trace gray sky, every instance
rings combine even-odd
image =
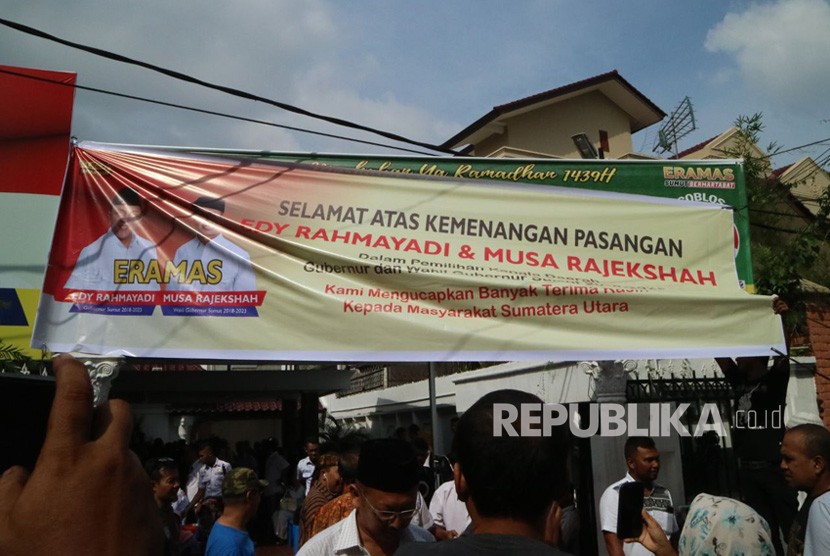
[[[738,0],[565,2],[557,0],[473,0],[404,2],[392,0],[242,0],[230,2],[184,0],[131,2],[120,0],[33,0],[25,2],[0,1],[0,16],[66,39],[124,55],[310,110],[384,129],[424,142],[441,143],[495,106],[615,69],[667,113],[688,94],[696,110],[698,129],[681,142],[683,149],[728,129],[738,115],[763,111],[767,128],[762,143],[776,141],[788,148],[830,137],[830,32],[830,3],[826,0],[781,0],[754,2]],[[251,149],[361,153],[393,151],[78,91],[72,132],[81,139],[107,142]],[[0,64],[77,72],[79,84],[289,125],[357,137],[364,135],[216,92],[0,27]],[[651,152],[658,125],[635,135],[634,150]],[[806,155],[820,157],[830,143],[775,158],[778,167]]]

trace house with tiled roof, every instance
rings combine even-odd
[[[736,127],[731,127],[720,134],[703,141],[669,157],[670,159],[679,160],[683,159],[690,160],[706,160],[730,158],[729,152],[733,152],[738,147],[739,143],[746,146],[754,157],[761,159],[765,157],[765,153],[755,144],[748,144],[740,138],[740,130]]]
[[[827,192],[830,185],[830,174],[809,157],[805,157],[794,163],[775,170],[774,175],[780,182],[791,185],[791,192],[814,216],[819,212],[819,199]]]
[[[819,209],[818,200],[830,187],[830,174],[826,171],[810,157],[805,157],[795,163],[776,168],[769,164],[768,169],[769,177],[788,187],[794,198],[803,207],[798,207],[799,212],[805,206],[807,211],[815,217]],[[669,158],[677,160],[702,160],[730,158],[738,146],[748,149],[753,157],[760,160],[768,160],[767,155],[756,144],[743,140],[740,136],[740,130],[734,126],[718,135],[710,138],[686,149]]]
[[[462,150],[465,155],[488,157],[530,157],[581,158],[571,138],[574,134],[585,133],[590,141],[608,158],[651,158],[633,153],[632,134],[661,121],[667,114],[614,70],[609,72],[493,107],[490,111],[444,142],[443,147]]]

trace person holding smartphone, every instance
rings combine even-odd
[[[622,484],[638,481],[642,486],[643,509],[658,523],[673,546],[676,546],[679,527],[673,511],[673,504],[670,491],[656,482],[660,467],[660,456],[653,439],[649,437],[629,437],[625,442],[624,453],[628,472],[624,478],[609,486],[604,492],[600,500],[599,514],[608,556],[645,556],[654,554],[639,543],[624,543],[623,539],[617,534],[618,516]],[[639,537],[639,529],[632,536]]]

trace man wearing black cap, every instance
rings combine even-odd
[[[224,505],[223,513],[214,524],[211,530],[206,549],[206,556],[255,556],[254,545],[245,528],[248,522],[256,516],[261,500],[261,495],[268,482],[259,479],[253,470],[239,466],[227,474],[224,480],[222,490]]]
[[[503,411],[510,406],[518,419],[511,423],[516,431],[521,431],[524,418],[531,416],[521,410],[524,403],[536,410],[536,417],[540,416],[542,401],[534,395],[516,390],[501,390],[487,394],[470,407],[459,420],[453,443],[453,451],[458,458],[453,469],[458,498],[466,503],[472,522],[467,531],[457,538],[419,547],[402,546],[396,555],[407,556],[429,554],[453,556],[479,556],[483,554],[502,554],[532,556],[567,556],[547,543],[558,536],[557,509],[553,502],[567,486],[568,476],[566,461],[568,450],[568,436],[564,426],[552,427],[548,436],[510,436],[504,432],[497,436],[493,415],[503,416]]]
[[[171,279],[167,286],[167,290],[202,291],[252,291],[256,289],[255,278],[249,255],[245,250],[224,237],[209,218],[220,218],[225,212],[225,200],[220,198],[204,196],[194,200],[194,206],[199,207],[206,216],[197,220],[195,227],[198,235],[178,248],[172,260],[177,267],[185,261],[189,270],[196,264],[201,265],[202,272],[190,272]],[[184,280],[189,276],[189,281]]]
[[[108,214],[109,230],[93,242],[82,249],[71,274],[64,287],[68,289],[109,291],[118,290],[159,290],[159,284],[155,281],[144,283],[134,280],[130,282],[127,270],[140,263],[145,270],[156,257],[156,249],[153,243],[137,234],[134,229],[142,219],[144,206],[140,196],[136,191],[128,187],[123,187],[111,198],[111,207]],[[119,278],[116,283],[116,266],[124,269]]]
[[[355,509],[348,517],[311,538],[298,552],[298,556],[367,556],[391,556],[399,547],[415,542],[430,542],[435,539],[425,530],[411,524],[412,517],[418,509],[417,502],[419,471],[420,465],[410,444],[400,439],[381,439],[367,441],[362,445],[358,462],[357,482],[349,486],[355,499]]]

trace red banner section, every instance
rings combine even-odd
[[[75,79],[74,73],[48,71],[0,65],[0,164],[3,174],[0,184],[0,193],[31,193],[47,195],[59,195],[66,170]]]
[[[11,354],[10,358],[22,367],[29,358],[42,358],[41,349],[30,349],[32,330],[55,221],[69,156],[70,133],[75,74],[0,65],[0,199],[3,215],[0,219],[0,236],[4,244],[0,261],[0,351]]]

